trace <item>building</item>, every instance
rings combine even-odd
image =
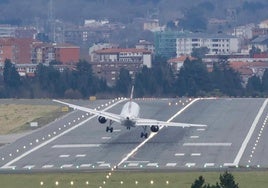
[[[252,39],[253,35],[253,30],[255,27],[255,25],[253,24],[249,24],[244,26],[235,27],[233,32],[232,35],[240,38],[247,39],[247,40]]]
[[[136,49],[143,49],[149,51],[153,54],[154,54],[154,45],[152,43],[145,40],[140,40],[138,44],[136,44]]]
[[[260,36],[251,41],[250,46],[251,50],[253,46],[261,50],[261,52],[266,52],[268,49],[268,35],[264,35]]]
[[[55,52],[54,45],[52,44],[40,42],[35,42],[32,46],[32,63],[35,64],[40,64],[38,63],[46,64],[48,65],[51,61],[55,61]]]
[[[96,62],[121,62],[128,63],[139,62],[144,66],[148,66],[146,67],[151,68],[152,66],[152,56],[151,52],[143,49],[129,48],[112,48],[108,49],[104,49],[95,51],[93,55],[93,61]]]
[[[190,55],[192,52],[194,48],[196,48],[207,47],[209,50],[209,54],[217,54],[226,55],[238,52],[240,48],[239,43],[239,39],[233,36],[230,36],[222,34],[215,34],[209,35],[211,34],[197,33],[188,33],[188,34],[181,36],[177,37],[176,40],[176,53],[177,57],[178,57],[182,55]]]
[[[163,31],[161,32],[155,32],[154,35],[155,54],[156,56],[160,56],[169,59],[175,57],[176,57],[176,39],[185,35],[187,33],[183,31]]]
[[[95,51],[109,48],[118,48],[118,45],[109,43],[97,43],[99,44],[95,44],[89,48],[89,53],[90,61],[94,61],[93,59],[93,55]]]
[[[152,56],[151,52],[143,49],[128,48],[124,49],[120,48],[109,48],[111,49],[106,49],[98,50],[93,53],[93,62],[91,62],[92,68],[94,72],[97,76],[106,80],[108,85],[112,86],[115,85],[117,79],[121,68],[124,68],[128,70],[132,78],[134,78],[135,74],[141,70],[143,66],[148,66],[146,67],[151,68],[152,64]]]
[[[141,62],[136,62],[128,63],[116,61],[111,62],[107,61],[103,61],[101,62],[91,62],[92,67],[94,74],[100,78],[105,79],[107,83],[108,86],[113,86],[115,85],[118,78],[119,77],[120,69],[123,68],[128,70],[130,75],[134,81],[135,74],[138,72],[140,72],[143,66]]]
[[[80,47],[74,45],[68,44],[55,44],[39,42],[35,42],[32,46],[32,63],[34,64],[38,64],[40,63],[45,64],[49,64],[51,61],[55,61],[60,62],[64,64],[69,64],[76,63],[79,61],[80,57]]]
[[[169,65],[171,66],[175,74],[180,70],[184,63],[187,58],[191,61],[196,59],[196,58],[189,56],[181,56],[179,57],[173,58],[168,60]]]
[[[68,44],[58,44],[54,46],[55,52],[55,60],[64,64],[70,64],[79,62],[80,56],[80,47],[74,45]]]
[[[0,37],[15,37],[15,32],[17,28],[16,26],[12,26],[7,24],[0,24]]]
[[[35,40],[33,39],[18,38],[4,37],[5,38],[0,38],[0,63],[5,63],[3,62],[7,59],[8,59],[12,60],[10,61],[17,64],[27,64],[33,62],[31,61],[32,55],[32,44],[33,44]]]
[[[263,28],[268,29],[268,20],[265,20],[261,22],[260,21],[259,28]]]

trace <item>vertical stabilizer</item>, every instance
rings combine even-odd
[[[134,99],[133,98],[134,88],[134,84],[131,89],[130,100]]]

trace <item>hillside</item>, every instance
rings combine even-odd
[[[77,0],[73,1],[65,0],[54,0],[53,4],[54,4],[53,8],[55,12],[55,18],[78,24],[83,22],[83,20],[92,18],[99,19],[107,18],[113,20],[125,23],[132,21],[133,18],[138,17],[146,17],[159,18],[162,23],[166,23],[167,21],[181,17],[186,11],[190,11],[194,7],[205,10],[201,13],[208,17],[225,18],[227,8],[230,8],[236,12],[236,21],[238,24],[247,22],[258,21],[265,18],[268,18],[268,14],[267,10],[268,4],[267,0],[250,0],[246,1],[236,0],[199,0],[197,4],[197,0],[190,0],[186,1],[182,0],[115,0]],[[48,15],[48,8],[49,0],[29,0],[25,1],[9,0],[0,0],[0,23],[23,24],[34,23],[38,21],[46,19]]]

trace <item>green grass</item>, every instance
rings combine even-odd
[[[48,173],[24,174],[1,174],[0,177],[1,187],[8,188],[14,188],[18,187],[23,188],[36,188],[40,187],[53,188],[57,187],[62,188],[76,187],[77,188],[91,187],[98,188],[124,188],[151,188],[149,187],[158,188],[190,188],[192,183],[201,175],[204,177],[207,183],[214,184],[218,181],[219,175],[224,172],[174,172],[170,173],[150,172],[112,172],[111,176],[107,179],[108,172],[104,173]],[[251,171],[247,172],[231,172],[234,176],[236,181],[239,185],[240,188],[250,188],[254,187],[261,188],[267,188],[268,182],[268,171]],[[122,180],[124,184],[120,184]],[[58,182],[58,186],[56,186],[56,182]],[[70,185],[72,181],[74,185]],[[154,183],[150,184],[152,180]],[[40,185],[42,181],[43,185]],[[137,180],[138,184],[135,183]]]

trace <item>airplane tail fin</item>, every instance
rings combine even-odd
[[[134,88],[134,84],[131,89],[130,100],[134,99],[133,98]]]

